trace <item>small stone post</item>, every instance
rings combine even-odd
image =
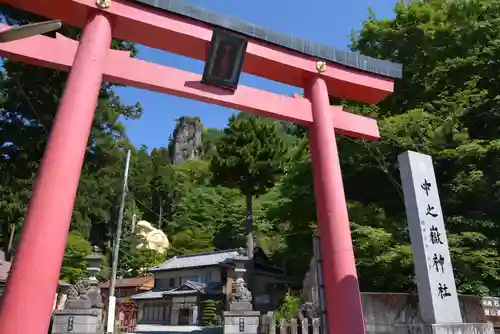
[[[102,310],[103,307],[101,297],[101,292],[99,287],[99,283],[97,279],[101,269],[100,267],[103,261],[103,256],[99,247],[95,246],[94,245],[92,254],[86,257],[88,278],[86,279],[90,287],[89,294],[89,298],[91,302],[91,308],[94,308]]]

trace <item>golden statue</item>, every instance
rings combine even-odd
[[[166,252],[169,247],[169,242],[168,238],[164,232],[160,229],[155,228],[152,224],[146,221],[139,221],[137,224],[136,233],[135,235],[137,239],[137,248],[142,248],[154,250],[162,254]]]

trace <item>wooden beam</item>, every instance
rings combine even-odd
[[[121,39],[201,60],[205,60],[212,33],[212,27],[207,24],[157,9],[135,2],[124,0],[112,0],[111,5],[106,11],[113,18],[114,26],[114,36]],[[243,71],[255,75],[279,82],[303,88],[304,81],[317,73],[316,65],[317,59],[264,42],[250,39],[248,44]],[[393,92],[394,81],[390,78],[364,72],[329,62],[323,75],[330,93],[337,97],[369,103],[377,103]],[[3,0],[3,2],[48,18],[60,19],[67,24],[80,27],[84,26],[89,10],[96,10],[95,0]]]
[[[146,89],[213,104],[254,114],[297,123],[308,126],[312,122],[311,105],[307,99],[284,96],[242,85],[233,93],[216,87],[201,84],[201,75],[129,57],[128,51],[110,50],[104,72],[104,80],[109,82]],[[65,71],[70,69],[77,48],[78,42],[57,34],[56,39],[44,36],[36,36],[22,40],[0,44],[0,55],[14,60]],[[375,140],[379,138],[379,133],[376,121],[372,119],[342,111],[341,106],[331,106],[337,133],[368,140]]]

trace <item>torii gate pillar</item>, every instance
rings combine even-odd
[[[0,333],[11,334],[37,334],[46,333],[51,317],[51,313],[57,286],[71,218],[85,152],[96,106],[96,102],[100,91],[105,61],[108,54],[112,38],[110,21],[102,12],[90,15],[78,47],[75,57],[61,100],[42,161],[34,190],[29,205],[28,213],[21,235],[21,239],[7,283],[0,311]],[[45,290],[40,294],[40,287]]]
[[[311,79],[307,84],[305,90],[305,95],[311,102],[313,121],[309,128],[315,196],[320,233],[321,253],[323,261],[329,265],[322,266],[323,276],[329,282],[325,285],[326,313],[327,322],[330,333],[355,334],[365,334],[365,327],[351,235],[340,164],[332,116],[330,109],[328,90],[325,81],[318,76]]]

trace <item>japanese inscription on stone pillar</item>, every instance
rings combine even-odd
[[[399,165],[404,195],[405,205],[410,234],[421,314],[424,321],[431,324],[462,323],[462,319],[458,299],[440,202],[432,160],[430,156],[411,151],[406,151],[398,156]]]

